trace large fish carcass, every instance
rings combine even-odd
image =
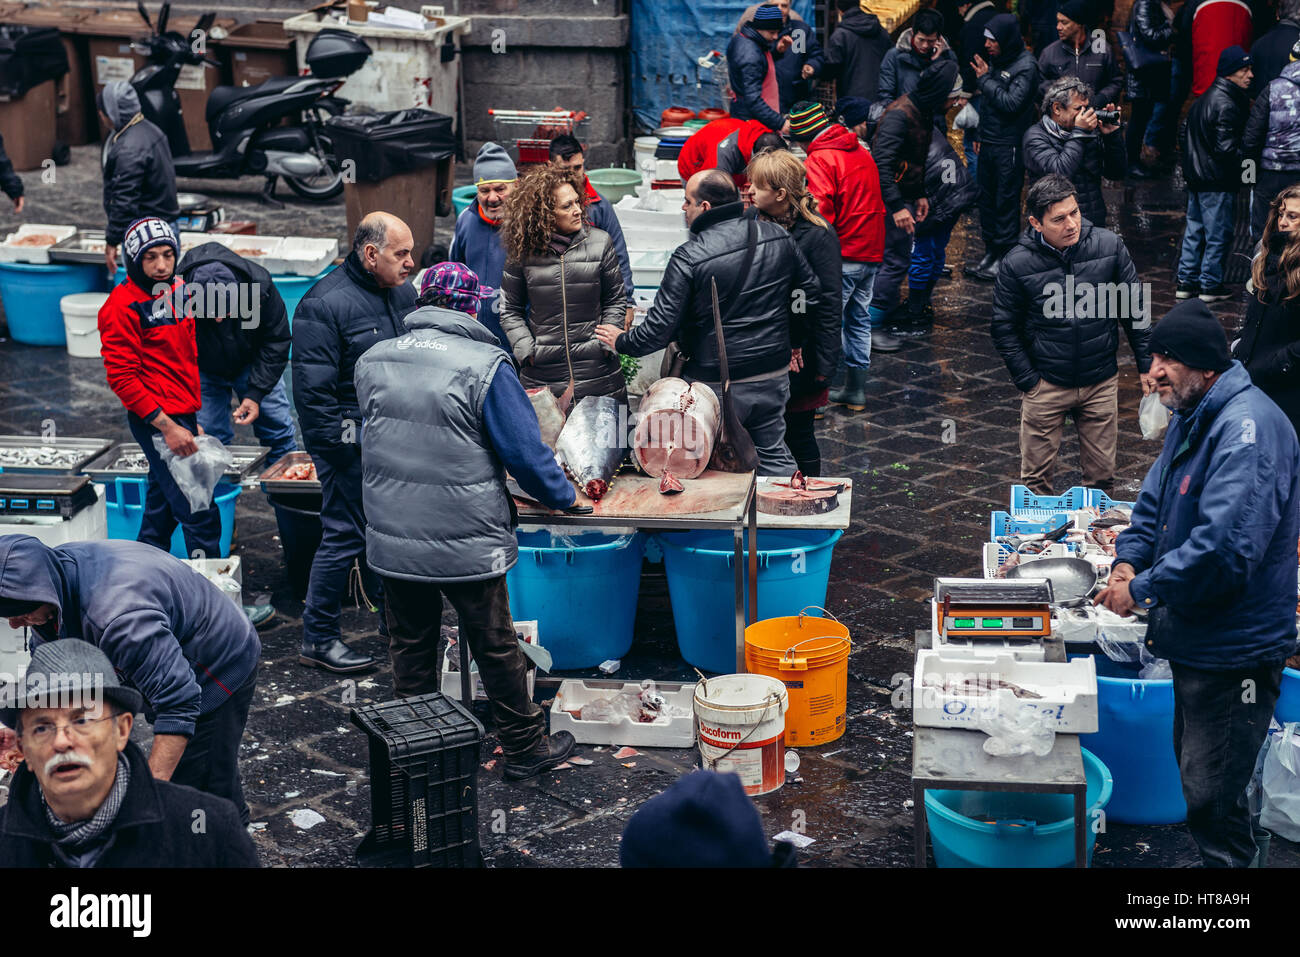
[[[556,443],[557,459],[568,475],[592,502],[599,502],[607,492],[613,476],[625,459],[626,447],[620,428],[620,403],[612,396],[588,396],[583,398],[569,415]]]
[[[720,425],[720,405],[712,389],[701,383],[689,384],[680,378],[665,377],[652,384],[640,401],[637,426],[633,444],[636,463],[646,474],[660,479],[660,492],[667,494],[683,490],[679,480],[698,477],[708,466]]]

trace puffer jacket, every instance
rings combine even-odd
[[[691,224],[691,238],[673,252],[654,303],[645,320],[617,340],[618,353],[642,357],[665,347],[671,341],[677,341],[689,359],[684,372],[690,379],[720,382],[720,367],[714,327],[711,286],[716,278],[731,381],[774,372],[790,363],[792,308],[795,289],[804,290],[805,315],[816,315],[821,306],[820,280],[788,232],[776,223],[759,221],[738,202],[708,209]],[[738,275],[745,258],[751,221],[756,232],[756,249],[751,267],[745,276]]]
[[[1025,132],[1035,119],[1034,101],[1038,87],[1039,77],[1038,66],[1032,55],[1025,49],[1016,17],[1010,14],[1000,14],[989,19],[987,27],[999,41],[1001,53],[985,75],[977,80],[977,87],[982,97],[979,109],[981,143],[990,144],[1021,146]]]
[[[1138,608],[1148,610],[1147,645],[1155,656],[1209,671],[1280,665],[1296,648],[1296,543],[1300,528],[1300,451],[1293,428],[1279,408],[1252,381],[1240,362],[1232,362],[1190,412],[1174,414],[1160,455],[1145,477],[1132,514],[1132,524],[1116,540],[1116,561],[1128,563],[1137,571],[1128,588]]]
[[[1086,134],[1078,130],[1060,131],[1049,126],[1050,120],[1046,116],[1026,132],[1023,144],[1025,168],[1031,182],[1053,172],[1068,177],[1078,190],[1078,201],[1083,217],[1098,226],[1105,226],[1107,215],[1101,179],[1123,180],[1126,172],[1126,157],[1122,129],[1104,135],[1098,132]]]
[[[625,319],[626,296],[616,253],[609,234],[585,223],[564,254],[529,255],[522,264],[507,262],[503,273],[500,321],[516,360],[521,364],[520,379],[526,388],[546,386],[560,396],[573,379],[576,400],[589,395],[614,395],[626,387],[618,359],[594,336],[597,324],[622,325]]]
[[[1147,50],[1155,52],[1169,52],[1174,40],[1174,26],[1160,0],[1136,0],[1133,6],[1128,31],[1135,41]],[[1169,86],[1171,78],[1171,62],[1167,59],[1162,63],[1158,63],[1136,70],[1129,68],[1126,74],[1126,94],[1129,100],[1148,98],[1159,100],[1169,97]]]
[[[788,407],[793,410],[817,408],[827,404],[823,395],[838,365],[841,346],[842,306],[842,261],[838,240],[832,228],[819,226],[798,215],[789,230],[800,251],[818,277],[821,291],[820,306],[815,312],[805,309],[792,329],[792,345],[801,349],[804,364],[800,372],[790,372],[791,399]]]
[[[785,122],[783,116],[771,108],[761,96],[768,69],[767,53],[773,53],[773,66],[775,70],[775,52],[772,45],[750,26],[745,26],[731,38],[725,54],[728,72],[728,79],[733,98],[729,112],[731,117],[743,120],[758,119],[770,129],[778,132]]]
[[[925,172],[926,192],[930,207],[928,216],[914,227],[916,236],[922,237],[940,229],[953,226],[963,212],[975,205],[978,197],[978,187],[944,133],[933,129],[927,155]]]
[[[1184,177],[1188,190],[1236,192],[1242,185],[1242,157],[1243,135],[1247,119],[1248,93],[1221,76],[1192,104],[1183,127],[1181,160]]]
[[[1036,229],[1028,228],[1000,265],[995,284],[991,330],[994,344],[1007,366],[1016,387],[1025,393],[1033,388],[1040,378],[1060,387],[1081,388],[1097,384],[1117,374],[1118,326],[1123,327],[1142,374],[1150,369],[1150,303],[1144,291],[1140,292],[1137,271],[1121,239],[1114,233],[1093,225],[1084,219],[1079,241],[1063,253],[1047,244]],[[1111,312],[1112,293],[1118,315],[1096,315]]]
[[[1096,109],[1100,109],[1110,102],[1119,105],[1123,80],[1111,48],[1103,41],[1101,51],[1094,50],[1094,39],[1087,37],[1082,50],[1075,50],[1059,38],[1039,54],[1038,63],[1040,78],[1037,98],[1040,105],[1050,83],[1063,76],[1079,77],[1095,91],[1089,103]]]
[[[1300,297],[1285,299],[1285,290],[1279,268],[1279,258],[1290,234],[1277,233],[1273,237],[1272,248],[1266,252],[1265,275],[1267,286],[1263,291],[1263,302],[1256,293],[1249,295],[1245,321],[1234,355],[1247,369],[1253,383],[1265,392],[1282,410],[1295,427],[1300,431]]]
[[[941,36],[936,54],[933,58],[925,59],[912,48],[910,42],[912,31],[910,27],[900,37],[896,45],[886,54],[879,71],[879,81],[876,98],[879,102],[890,103],[911,92],[915,89],[922,71],[933,63],[949,60],[956,62],[956,56]]]
[[[831,224],[839,237],[843,259],[852,262],[881,262],[883,257],[885,225],[885,208],[882,197],[880,174],[871,153],[863,147],[854,134],[843,126],[832,124],[808,145],[805,166],[808,189],[817,197],[819,214]]]
[[[873,140],[873,157],[881,176],[882,197],[887,211],[892,215],[925,195],[926,182],[925,169],[935,117],[941,113],[958,72],[955,63],[942,63],[926,74],[913,90],[889,106],[880,119]]]
[[[1263,169],[1278,171],[1300,171],[1300,61],[1286,65],[1279,77],[1273,80],[1255,101],[1246,125],[1242,141],[1243,156],[1260,156]]]
[[[878,97],[878,83],[881,78],[883,62],[891,48],[889,33],[882,27],[876,15],[860,10],[851,10],[844,15],[828,41],[821,79],[837,81],[838,98],[857,97],[873,100]]]

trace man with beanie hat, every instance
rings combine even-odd
[[[19,761],[6,805],[0,810],[0,867],[195,868],[258,867],[257,854],[230,800],[154,777],[139,746],[130,740],[135,714],[144,705],[139,691],[121,684],[109,659],[95,646],[74,638],[39,645],[19,686],[5,689],[9,699],[0,713],[0,721],[14,729]]]
[[[756,9],[752,20],[731,37],[726,52],[729,85],[733,101],[729,112],[733,118],[743,120],[758,119],[769,129],[784,134],[788,132],[788,122],[781,109],[780,86],[774,56],[780,53],[781,34],[785,24],[781,11],[775,4],[763,4]]]
[[[1249,104],[1248,89],[1252,74],[1249,55],[1239,45],[1224,49],[1219,58],[1219,76],[1189,109],[1183,132],[1182,166],[1187,188],[1187,215],[1176,274],[1177,282],[1176,299],[1198,297],[1209,303],[1230,298],[1222,279],[1233,236],[1235,196],[1243,183],[1242,149]]]
[[[840,19],[829,39],[826,50],[826,61],[821,75],[824,80],[835,80],[838,97],[837,104],[850,97],[874,101],[880,97],[879,85],[883,75],[883,63],[893,51],[889,33],[874,14],[865,11],[857,0],[835,0]]]
[[[476,274],[486,286],[499,290],[505,263],[505,251],[499,232],[506,201],[518,178],[516,167],[506,150],[498,144],[487,142],[480,149],[473,165],[473,176],[477,191],[476,200],[457,217],[452,242],[448,252],[449,261],[460,262]],[[491,308],[482,309],[479,319],[503,344],[507,341],[498,319],[498,308],[494,300]]]
[[[1055,80],[1068,76],[1077,77],[1094,91],[1089,104],[1096,110],[1120,101],[1123,78],[1102,30],[1089,37],[1088,27],[1094,23],[1090,0],[1063,0],[1056,16],[1056,29],[1059,39],[1037,52],[1040,77],[1038,99],[1042,98]]]
[[[149,476],[139,540],[168,551],[176,524],[181,524],[187,555],[220,556],[221,521],[215,505],[195,513],[155,447],[153,437],[161,434],[169,450],[182,458],[197,451],[198,418],[201,400],[194,317],[184,308],[182,281],[174,273],[179,244],[170,224],[154,217],[133,222],[124,232],[123,246],[127,278],[111,292],[97,317],[107,382],[126,408],[129,429],[149,462]]]
[[[620,844],[620,863],[623,868],[761,868],[796,866],[793,845],[779,841],[775,853],[768,844],[760,817],[738,775],[698,769],[678,779],[667,790],[645,802],[626,824]]]
[[[105,261],[110,274],[117,269],[116,257],[127,227],[138,219],[155,217],[174,224],[180,214],[171,150],[165,134],[142,115],[138,94],[127,81],[114,81],[106,85],[97,96],[96,101],[103,126],[113,131],[107,136],[102,155],[103,203],[107,219],[105,231]]]
[[[865,408],[865,387],[872,349],[885,352],[899,350],[900,342],[887,334],[884,328],[873,330],[869,311],[874,283],[884,252],[886,211],[882,197],[880,173],[871,154],[846,127],[831,123],[819,103],[805,102],[792,107],[790,137],[803,145],[807,155],[805,166],[808,188],[818,200],[818,212],[838,234],[842,252],[842,344],[847,373],[844,386],[830,392],[830,400],[857,412]]]
[[[545,713],[532,702],[526,682],[528,661],[518,646],[508,604],[506,574],[517,561],[514,508],[505,482],[507,470],[527,494],[556,511],[573,509],[577,495],[540,436],[538,420],[506,350],[474,317],[495,294],[459,263],[445,262],[426,271],[416,310],[405,317],[405,334],[371,347],[356,363],[357,398],[366,424],[363,436],[363,488],[367,561],[382,578],[396,695],[407,697],[440,690],[438,648],[444,596],[456,610],[461,634],[477,663],[505,754],[505,777],[514,780],[549,770],[570,755],[575,741],[566,731],[547,737]]]
[[[1300,445],[1288,419],[1230,355],[1222,325],[1202,302],[1179,303],[1157,323],[1151,337],[1152,373],[1161,402],[1174,412],[1160,455],[1145,477],[1128,529],[1119,535],[1109,585],[1095,600],[1117,614],[1147,612],[1146,646],[1152,655],[1171,661],[1174,698],[1174,752],[1180,768],[1189,829],[1206,867],[1248,867],[1258,854],[1246,791],[1278,697],[1284,661],[1295,650],[1295,548],[1300,529]]]
[[[835,107],[835,118],[862,140],[869,142],[874,133],[874,123],[868,136],[867,126],[873,115],[873,107],[878,105],[867,99],[854,97],[847,97],[837,100]],[[883,113],[883,109],[878,109],[875,113],[876,123]]]
[[[1025,50],[1016,16],[1000,13],[989,20],[984,32],[984,43],[988,61],[977,55],[971,59],[980,95],[980,161],[977,166],[977,179],[980,189],[980,228],[986,253],[978,265],[965,267],[966,275],[982,281],[993,281],[997,263],[1016,242],[1020,224],[1020,198],[1024,180],[1023,137],[1034,118],[1033,104],[1038,85],[1038,67],[1032,55]]]

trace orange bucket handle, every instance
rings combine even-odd
[[[805,639],[785,649],[780,660],[781,666],[790,665],[789,670],[807,670],[807,658],[794,658],[794,651],[801,645],[809,642],[837,636],[818,636],[813,638]],[[847,638],[840,637],[839,639],[851,648],[851,641]]]
[[[823,612],[833,620],[841,624],[836,616],[828,610],[821,606],[809,605],[802,608],[798,616],[799,620],[799,627],[802,628],[802,618],[804,617],[804,613],[810,608],[818,610]]]

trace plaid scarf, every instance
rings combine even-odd
[[[119,752],[117,758],[117,769],[114,781],[109,793],[104,801],[89,819],[70,823],[63,822],[53,812],[41,797],[47,822],[57,836],[55,852],[61,857],[82,857],[88,851],[88,846],[103,840],[104,835],[119,813],[130,783],[130,767],[124,754]]]

